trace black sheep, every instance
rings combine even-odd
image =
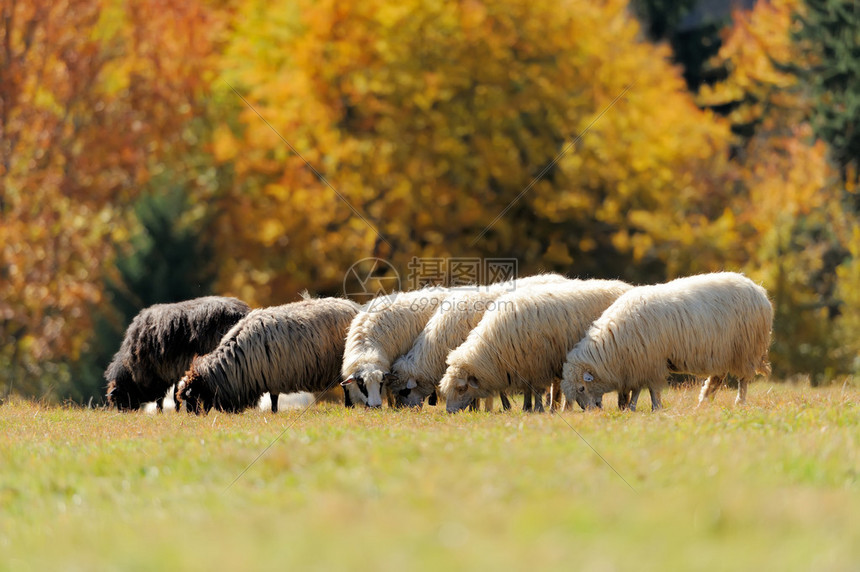
[[[144,403],[155,400],[161,412],[166,391],[184,374],[195,356],[206,354],[216,347],[225,333],[251,310],[249,306],[237,298],[209,296],[171,304],[157,304],[144,309],[133,320],[126,331],[122,345],[103,375],[108,382],[107,391],[108,403],[120,410],[137,409]]]

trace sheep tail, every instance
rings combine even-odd
[[[768,377],[772,374],[772,369],[771,364],[766,356],[762,356],[760,364],[757,366],[756,371],[757,374]]]

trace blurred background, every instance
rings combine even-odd
[[[102,402],[102,374],[132,317],[144,306],[212,293],[238,296],[255,307],[295,301],[303,288],[320,295],[342,295],[344,274],[356,260],[378,256],[402,271],[413,257],[504,257],[517,259],[519,275],[552,270],[579,277],[612,277],[642,284],[715,269],[741,271],[768,288],[776,311],[772,357],[775,379],[829,383],[857,372],[860,317],[860,199],[856,193],[860,152],[860,15],[854,0],[694,1],[626,0],[363,0],[355,3],[330,0],[2,0],[0,64],[0,400],[13,392],[47,401]]]

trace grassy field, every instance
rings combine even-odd
[[[0,570],[96,569],[302,569],[411,570],[415,569],[714,570],[859,570],[860,559],[860,389],[847,385],[823,389],[753,383],[748,405],[735,409],[731,392],[721,391],[712,405],[695,411],[696,389],[666,391],[664,412],[573,411],[562,414],[470,413],[448,416],[441,407],[414,411],[344,409],[332,403],[278,414],[250,411],[242,415],[120,414],[111,411],[50,407],[15,400],[0,407]]]

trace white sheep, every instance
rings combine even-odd
[[[411,349],[394,362],[389,385],[396,396],[398,405],[414,407],[422,404],[425,398],[435,395],[438,383],[447,368],[446,359],[450,351],[461,345],[487,312],[497,310],[497,299],[510,292],[533,286],[571,282],[566,277],[556,274],[540,274],[510,281],[452,291],[451,295],[443,301],[416,339]],[[504,409],[511,407],[503,391],[500,395]],[[488,398],[487,410],[491,409],[492,398]]]
[[[564,361],[568,351],[583,335],[592,322],[619,296],[632,287],[624,282],[603,280],[589,280],[531,287],[497,298],[497,310],[486,314],[464,343],[450,353],[447,359],[448,367],[440,384],[441,391],[446,395],[448,412],[454,412],[464,408],[474,399],[484,397],[500,391],[532,391],[540,395],[556,379],[561,377]],[[543,411],[542,403],[538,402],[538,410]]]
[[[765,290],[741,274],[724,272],[677,279],[664,284],[637,287],[619,298],[594,323],[583,338],[570,352],[565,363],[562,386],[568,400],[575,400],[584,408],[601,405],[602,394],[610,391],[633,392],[631,409],[635,409],[635,399],[641,389],[648,388],[652,393],[652,410],[662,407],[659,394],[670,373],[685,373],[711,377],[705,382],[699,402],[718,388],[727,373],[739,378],[737,404],[745,400],[748,384],[757,373],[770,374],[770,365],[767,358],[773,319],[773,309]]]
[[[348,331],[342,369],[343,385],[348,406],[357,403],[372,407],[381,407],[383,379],[390,376],[392,362],[409,349],[439,305],[450,293],[447,289],[435,287],[407,292],[401,292],[379,297],[367,303],[353,320]]]

